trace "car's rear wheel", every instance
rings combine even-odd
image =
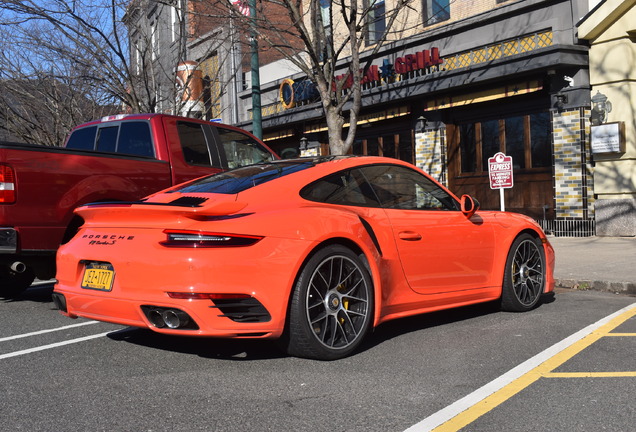
[[[514,241],[508,254],[504,275],[501,305],[503,310],[519,312],[530,310],[537,305],[544,290],[545,284],[545,254],[540,240],[524,232]]]
[[[288,333],[286,343],[288,353],[295,356],[325,360],[332,360],[350,355],[361,343],[371,328],[373,312],[373,290],[370,275],[362,260],[352,250],[340,245],[331,245],[320,250],[312,256],[302,268],[296,283],[290,305]]]

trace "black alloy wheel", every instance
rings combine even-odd
[[[515,239],[508,254],[504,275],[501,303],[502,309],[508,311],[521,312],[529,310],[535,307],[540,299],[545,287],[545,275],[546,267],[544,250],[540,240],[525,232]]]
[[[295,356],[325,360],[331,360],[341,358],[353,353],[363,340],[371,328],[373,316],[373,291],[371,277],[362,259],[349,249],[340,245],[329,245],[314,254],[303,267],[297,280],[291,302],[287,346],[288,353]]]

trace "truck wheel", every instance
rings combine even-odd
[[[15,272],[9,269],[0,269],[0,297],[9,298],[13,298],[18,296],[28,288],[33,282],[35,278],[35,275],[32,269],[27,267],[25,271],[21,273]]]

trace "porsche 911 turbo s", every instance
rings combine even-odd
[[[554,251],[540,227],[529,217],[513,213],[479,210],[477,201],[466,195],[459,198],[422,171],[405,162],[390,158],[333,156],[265,162],[198,179],[152,195],[139,202],[90,204],[75,210],[85,222],[74,237],[59,249],[57,281],[53,296],[56,305],[64,315],[152,329],[158,333],[230,338],[277,338],[289,355],[326,360],[344,357],[354,352],[371,330],[387,320],[480,302],[499,301],[503,310],[524,312],[537,306],[543,294],[554,290]]]

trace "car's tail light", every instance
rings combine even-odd
[[[200,248],[223,247],[232,247],[249,246],[255,244],[263,238],[262,236],[241,235],[182,230],[163,230],[167,236],[166,240],[159,244],[168,247]]]
[[[16,202],[15,181],[15,176],[14,171],[11,167],[4,165],[0,165],[0,203],[9,204]]]

